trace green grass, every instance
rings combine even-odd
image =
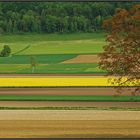
[[[13,73],[17,73],[25,69],[31,68],[30,67],[30,65],[24,64],[25,65],[21,64],[0,64],[0,73],[2,74],[7,73],[5,74],[9,73],[9,74]]]
[[[4,35],[0,36],[0,50],[1,50],[4,44],[8,44],[11,47],[13,55],[15,53],[19,55],[29,55],[33,54],[33,55],[37,54],[41,55],[42,54],[95,54],[99,53],[103,51],[103,49],[102,47],[106,44],[104,36],[104,33],[79,33],[75,34],[34,34],[14,35]],[[24,49],[28,46],[31,46],[26,49]]]
[[[50,54],[46,55],[32,55],[34,56],[36,61],[38,62],[36,63],[43,64],[49,64],[54,63],[52,64],[59,63],[65,61],[69,59],[71,59],[77,56],[76,54]],[[14,56],[6,57],[0,57],[0,64],[30,64],[30,59],[31,55],[12,55]]]
[[[26,46],[26,47],[22,49],[17,51],[17,52],[12,53],[12,55],[15,55],[22,52],[23,51],[24,51],[30,47],[30,45]]]
[[[131,101],[136,102],[140,102],[140,96],[133,96],[135,97],[129,96],[121,96],[117,97],[111,96],[86,96],[84,95],[76,96],[72,95],[74,96],[64,95],[66,96],[61,95],[57,96],[56,94],[56,96],[52,95],[54,96],[49,95],[51,96],[41,95],[0,95],[0,101],[85,101],[102,102],[129,102]]]
[[[91,74],[95,73],[96,74],[100,73],[105,74],[105,71],[98,68],[98,64],[94,63],[88,63],[90,64],[86,63],[88,64],[50,64],[46,65],[44,64],[40,64],[36,66],[35,71],[34,73],[37,74],[44,74],[42,73],[47,74],[83,74],[81,73],[86,74],[87,72],[87,74],[91,73]],[[30,74],[31,72],[31,68],[30,64],[0,64],[0,73],[10,73],[17,74],[15,73],[20,74]]]
[[[33,34],[34,33],[30,34],[30,33],[25,34],[27,33],[21,34],[10,34],[0,35],[0,43],[10,43],[25,42],[25,41],[30,42],[47,41],[64,41],[75,40],[79,40],[83,39],[81,40],[94,39],[99,39],[104,40],[105,33],[99,33],[95,32],[97,33],[75,33],[59,34],[35,34],[37,33]]]
[[[18,54],[20,55],[43,54],[95,54],[99,53],[103,51],[103,48],[102,48],[105,44],[105,42],[100,42],[102,41],[97,42],[93,40],[75,40],[77,41],[71,40],[73,41],[54,41],[44,42],[40,42],[32,44],[30,48],[25,50]]]
[[[96,107],[0,107],[0,110],[101,110],[116,111],[140,111],[140,108],[124,108],[112,107],[104,108],[100,107],[102,108]]]
[[[106,72],[98,68],[98,64],[92,63],[94,64],[90,63],[88,65],[88,63],[86,64],[57,64],[43,65],[37,66],[34,73],[46,73],[51,74],[49,73],[55,74],[59,73],[60,74],[71,74],[78,73],[76,74],[81,73],[104,73]],[[31,72],[31,68],[27,68],[19,71],[21,74],[22,72],[25,73],[29,73]],[[93,68],[95,69],[92,69]]]

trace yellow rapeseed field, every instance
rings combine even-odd
[[[68,77],[69,76],[61,77],[49,77],[50,76],[46,77],[14,77],[1,77],[0,80],[0,87],[42,87],[55,87],[72,86],[114,86],[114,85],[109,82],[108,81],[108,77],[103,76],[93,77],[95,76],[87,77],[82,76]],[[117,86],[119,85],[115,84],[115,86]],[[126,80],[126,78],[123,79]],[[134,85],[129,85],[132,86]]]

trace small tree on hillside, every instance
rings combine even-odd
[[[8,45],[4,45],[4,46],[0,54],[0,56],[5,57],[9,56],[11,53],[11,49]]]
[[[37,64],[36,60],[34,56],[31,56],[30,58],[30,62],[32,70],[32,74],[33,72],[34,74],[35,68],[37,65]]]
[[[140,5],[135,5],[129,10],[121,9],[117,9],[115,14],[111,19],[104,21],[103,27],[108,31],[109,35],[107,36],[107,40],[108,44],[104,47],[104,52],[100,54],[100,67],[108,72],[108,75],[119,76],[119,77],[114,79],[110,79],[111,84],[119,84],[117,85],[122,87],[117,87],[118,90],[121,94],[122,88],[124,85],[126,87],[130,85],[135,85],[135,87],[132,91],[133,95],[140,92]],[[125,79],[123,78],[126,77]]]

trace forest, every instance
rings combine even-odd
[[[0,34],[11,33],[28,33],[26,32],[33,33],[64,33],[85,32],[95,32],[102,31],[102,24],[104,20],[110,18],[115,14],[115,10],[118,8],[123,8],[128,9],[133,5],[139,2],[23,2],[11,2],[3,3],[5,2],[0,2]]]

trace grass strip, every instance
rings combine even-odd
[[[92,95],[94,96],[88,95],[89,96],[81,95],[77,96],[77,95],[70,96],[64,95],[54,95],[56,96],[52,95],[0,95],[0,101],[84,101],[101,102],[131,102],[129,101],[134,102],[140,102],[140,96],[116,96],[118,97],[112,96],[96,96]]]
[[[29,64],[30,64],[30,58],[31,56],[35,57],[35,59],[38,65],[37,64],[37,69],[41,67],[42,69],[42,65],[40,64],[54,64],[50,66],[53,66],[53,68],[58,67],[58,66],[57,62],[58,63],[71,59],[77,56],[76,54],[48,54],[44,55],[46,54],[38,55],[17,55],[13,54],[13,56],[9,57],[0,57],[0,64],[2,64],[3,68],[4,66],[6,71],[8,66],[8,68],[9,72],[11,68],[12,67],[7,64],[16,64],[17,67],[22,65],[23,68],[25,69],[27,68],[23,66]],[[98,64],[92,64],[91,63],[91,67],[88,63],[87,69],[90,66],[91,68],[94,65],[96,66]],[[59,64],[61,68],[65,67],[66,66],[63,64]],[[68,67],[73,67],[73,64],[72,66],[70,65],[66,65]],[[18,72],[19,68],[16,68],[18,69],[14,72]],[[25,64],[23,65],[21,64]],[[47,68],[46,66],[45,68]],[[57,65],[54,65],[55,64]],[[29,68],[30,70],[30,67]]]
[[[0,110],[101,110],[116,111],[140,111],[140,108],[125,108],[111,107],[106,108],[92,107],[0,107]]]

